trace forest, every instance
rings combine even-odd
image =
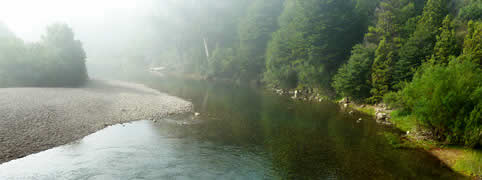
[[[292,89],[315,88],[322,93],[335,99],[339,97],[349,97],[357,102],[371,104],[385,103],[402,111],[404,115],[417,117],[417,124],[433,131],[440,141],[473,147],[480,144],[482,133],[482,60],[482,1],[477,0],[281,0],[216,1],[211,0],[201,2],[185,1],[178,12],[168,12],[174,14],[182,14],[178,20],[153,18],[153,22],[159,24],[170,22],[170,26],[157,26],[164,34],[162,41],[165,47],[159,54],[159,60],[153,64],[175,67],[187,73],[194,73],[215,79],[219,78],[228,79],[238,82],[260,82],[268,87]]]
[[[401,111],[403,115],[416,117],[418,125],[432,130],[440,141],[473,147],[481,145],[482,125],[482,0],[261,0],[227,1],[208,0],[202,1],[180,0],[163,2],[171,8],[156,11],[147,19],[151,33],[139,33],[139,43],[132,43],[132,54],[126,55],[133,65],[144,68],[163,66],[175,71],[202,76],[212,79],[227,79],[236,82],[254,82],[273,88],[296,89],[310,88],[334,99],[348,97],[360,103],[374,104],[385,103]],[[75,39],[72,29],[63,23],[49,26],[41,41],[34,43],[24,43],[0,23],[0,51],[5,52],[0,54],[0,86],[51,86],[80,85],[88,79],[86,67],[86,56],[81,42]]]

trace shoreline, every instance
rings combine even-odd
[[[140,120],[156,120],[170,115],[188,112],[192,111],[192,104],[182,99],[165,94],[140,84],[129,83],[121,81],[99,80],[90,80],[86,85],[76,88],[31,88],[27,87],[15,88],[0,88],[0,164],[48,149],[73,142],[108,126]]]
[[[374,121],[375,119],[378,124],[397,129],[403,132],[408,132],[408,134],[397,135],[402,143],[396,148],[408,148],[421,150],[431,154],[454,171],[475,179],[482,178],[481,166],[479,163],[479,167],[467,167],[482,161],[482,151],[461,146],[448,146],[426,137],[423,132],[418,132],[421,130],[416,130],[414,123],[415,119],[409,119],[410,117],[406,119],[401,119],[401,117],[393,117],[394,110],[389,109],[384,106],[380,107],[380,106],[365,104],[356,104],[345,99],[339,100],[330,99],[329,97],[321,95],[322,93],[314,89],[305,89],[301,90],[268,88],[269,91],[281,96],[287,96],[296,101],[301,101],[309,103],[327,101],[329,101],[339,105],[343,109],[347,109],[347,113],[353,110],[372,116]],[[378,116],[382,114],[382,118]]]
[[[453,145],[447,145],[432,139],[409,123],[415,123],[413,122],[406,122],[407,124],[400,123],[400,121],[407,120],[400,117],[392,117],[385,120],[390,123],[389,127],[398,129],[404,132],[410,132],[407,134],[399,136],[402,141],[401,144],[401,148],[418,149],[429,153],[437,158],[455,172],[457,172],[469,177],[476,179],[482,178],[481,164],[477,165],[480,167],[465,167],[469,164],[477,164],[477,161],[482,162],[479,156],[482,156],[482,151],[480,150]],[[349,108],[372,116],[376,119],[377,106],[362,104],[361,105],[350,103]],[[392,110],[390,110],[389,115],[393,114]]]

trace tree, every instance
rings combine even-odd
[[[238,57],[241,62],[241,76],[242,76],[248,79],[257,79],[259,75],[263,72],[265,65],[265,59],[266,49],[272,33],[277,30],[278,26],[277,19],[282,10],[284,0],[266,0],[264,1],[253,1],[249,7],[245,16],[241,19],[238,27],[240,43],[239,48]]]
[[[85,62],[86,56],[85,52],[82,47],[82,43],[74,38],[74,34],[71,28],[64,24],[54,24],[47,27],[47,33],[42,38],[42,40],[48,48],[52,48],[58,50],[58,55],[61,60],[61,66],[58,70],[62,75],[60,84],[67,84],[76,85],[80,84],[84,82],[88,79],[86,67]]]
[[[469,21],[468,26],[468,31],[464,41],[462,57],[460,57],[464,60],[468,60],[478,64],[482,66],[482,22],[479,22]]]
[[[470,0],[470,2],[465,6],[460,9],[458,14],[458,18],[465,21],[474,20],[481,20],[482,18],[482,0]]]
[[[456,57],[459,55],[460,51],[457,46],[455,34],[455,31],[451,23],[452,19],[449,15],[444,19],[443,24],[439,31],[441,31],[441,32],[439,36],[437,36],[437,41],[434,48],[434,53],[429,61],[433,64],[448,64],[451,55],[452,56]]]
[[[362,100],[366,98],[370,97],[371,81],[371,71],[376,49],[376,45],[372,44],[365,45],[359,44],[353,47],[351,56],[347,63],[340,68],[337,73],[334,77],[332,85],[335,89],[337,93],[343,96],[347,97],[351,97],[358,100]]]
[[[400,60],[396,62],[395,69],[395,75],[394,79],[396,84],[403,81],[410,80],[418,67],[426,60],[427,60],[432,56],[434,48],[436,42],[436,38],[439,33],[439,29],[445,16],[447,15],[448,11],[448,0],[428,0],[424,8],[423,13],[420,19],[417,24],[415,32],[411,35],[407,42],[403,45],[400,51]]]
[[[384,94],[388,93],[391,88],[392,76],[393,61],[396,57],[396,52],[395,54],[393,43],[388,42],[386,38],[381,40],[375,53],[375,59],[373,63],[372,70],[371,81],[372,79],[372,88],[370,92],[372,95],[370,101],[374,103],[378,102],[382,99]]]
[[[297,80],[295,84],[303,86],[318,86],[326,89],[330,89],[330,82],[338,67],[345,62],[350,50],[353,45],[362,40],[363,32],[358,30],[363,25],[355,9],[355,1],[347,0],[334,1],[328,0],[309,0],[305,1],[297,0],[287,0],[285,4],[285,8],[280,18],[280,29],[273,34],[273,38],[268,49],[267,64],[267,72],[264,77],[271,83],[283,83],[279,81],[292,79],[294,68]]]
[[[74,35],[72,31],[67,25],[56,24],[49,27],[41,42],[33,43],[25,43],[14,36],[0,36],[0,86],[4,87],[19,86],[65,86],[80,85],[87,80],[87,73],[85,65],[85,53],[82,48],[80,41],[74,40]]]
[[[385,93],[392,89],[393,81],[393,64],[399,60],[399,50],[404,41],[404,40],[411,30],[409,27],[411,22],[416,14],[415,6],[413,2],[400,0],[393,0],[380,3],[380,6],[377,12],[377,21],[376,28],[367,34],[371,36],[378,36],[377,39],[381,39],[378,43],[378,47],[375,53],[375,58],[371,72],[371,78],[372,87],[371,92],[372,96],[369,100],[373,103],[380,101]]]

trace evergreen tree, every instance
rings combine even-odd
[[[468,23],[468,31],[464,41],[463,49],[463,53],[461,59],[465,60],[469,60],[478,64],[482,66],[482,22],[478,22],[470,21]]]
[[[416,10],[413,2],[400,0],[391,0],[393,1],[382,2],[377,13],[378,22],[377,23],[376,32],[381,40],[379,43],[378,48],[375,54],[375,58],[372,69],[372,88],[371,92],[373,96],[370,101],[374,103],[380,101],[385,93],[392,89],[393,64],[397,61],[399,57],[398,52],[405,37],[404,37],[410,29],[405,27],[416,14]]]
[[[417,67],[421,65],[422,62],[429,59],[433,53],[434,47],[436,42],[436,38],[439,33],[439,29],[445,16],[447,15],[448,11],[448,0],[428,0],[424,8],[423,13],[420,19],[417,24],[415,32],[411,36],[408,40],[402,47],[400,51],[400,60],[396,62],[395,69],[395,75],[394,79],[396,84],[403,81],[410,80],[412,77]]]
[[[265,65],[265,56],[267,45],[273,32],[277,30],[278,26],[277,18],[281,13],[284,0],[267,0],[263,1],[253,1],[247,11],[246,16],[241,19],[239,26],[239,33],[240,45],[238,55],[241,62],[241,75],[246,78],[251,79],[256,79],[263,72]]]
[[[447,16],[444,20],[440,29],[441,32],[439,36],[437,36],[437,41],[434,48],[434,53],[430,61],[430,63],[435,64],[448,64],[451,55],[452,56],[458,56],[459,52],[456,41],[455,32],[451,22],[452,21],[450,16]]]
[[[332,75],[336,72],[337,68],[343,63],[353,45],[362,39],[363,32],[359,31],[363,24],[356,13],[354,1],[348,0],[333,1],[329,0],[288,0],[285,4],[285,8],[280,18],[280,29],[273,34],[273,39],[267,51],[267,61],[265,79],[272,84],[280,83],[284,80],[292,80],[295,76],[297,81],[293,84],[313,86],[320,86],[326,89],[330,89],[330,83]]]
[[[459,11],[458,18],[465,21],[474,20],[481,20],[482,18],[482,0],[469,0],[469,2],[466,6],[462,7]]]
[[[371,70],[374,58],[375,50],[377,45],[371,44],[363,45],[359,44],[353,47],[351,56],[347,63],[340,68],[334,78],[332,85],[335,89],[337,93],[343,96],[347,97],[351,97],[358,100],[362,100],[366,98],[370,97],[371,81]]]
[[[371,74],[372,82],[372,87],[371,91],[372,96],[370,101],[374,103],[378,102],[382,99],[384,94],[388,93],[391,88],[392,78],[392,73],[393,60],[396,59],[396,51],[394,51],[394,47],[393,43],[389,42],[385,38],[381,40],[375,53],[375,59],[373,63],[372,70],[372,76]]]

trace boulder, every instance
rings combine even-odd
[[[342,104],[346,104],[350,103],[349,99],[350,98],[346,97],[344,98],[339,102]]]
[[[382,112],[378,112],[377,114],[376,112],[376,117],[377,121],[386,121],[387,119],[387,114]]]

